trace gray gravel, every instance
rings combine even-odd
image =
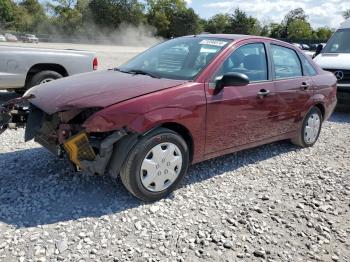
[[[280,142],[222,157],[193,166],[179,189],[166,199],[148,205],[135,199],[123,187],[120,181],[113,181],[107,177],[92,177],[72,173],[66,163],[59,160],[33,142],[23,143],[23,130],[5,132],[0,139],[0,261],[197,261],[201,260],[212,261],[350,261],[350,113],[336,113],[325,124],[318,143],[313,148],[300,149],[287,142]],[[0,92],[0,102],[14,97],[12,93]]]
[[[58,160],[33,142],[23,143],[23,130],[7,131],[1,136],[0,153],[0,261],[196,261],[202,259],[210,261],[254,261],[258,260],[279,261],[350,261],[350,164],[350,113],[336,113],[324,126],[319,142],[311,149],[299,149],[286,142],[280,142],[222,157],[192,166],[181,187],[168,198],[152,204],[145,204],[132,197],[123,187],[120,181],[113,181],[107,177],[92,177],[72,173],[66,163]]]

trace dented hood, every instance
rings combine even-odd
[[[27,91],[25,96],[34,95],[35,98],[31,99],[30,102],[50,115],[57,112],[66,110],[96,107],[105,107],[136,97],[168,88],[180,85],[186,82],[185,80],[158,79],[145,75],[136,75],[124,73],[112,70],[107,71],[101,71],[82,74],[69,77],[54,81],[34,87]]]

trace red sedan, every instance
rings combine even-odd
[[[100,175],[107,173],[114,177],[120,174],[122,182],[131,193],[142,200],[150,201],[160,199],[174,190],[187,171],[189,165],[222,155],[280,140],[290,139],[294,144],[303,147],[310,147],[318,140],[322,124],[331,114],[336,104],[336,79],[334,75],[321,69],[299,49],[287,43],[272,39],[252,36],[234,35],[213,35],[209,34],[183,37],[170,40],[153,47],[116,69],[78,75],[31,88],[20,101],[12,101],[3,107],[0,128],[26,123],[26,140],[34,139],[58,156],[67,156],[77,169]],[[22,109],[17,103],[29,99],[31,110]],[[22,116],[12,115],[16,107]]]

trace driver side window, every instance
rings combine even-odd
[[[252,44],[248,44],[240,47],[231,54],[224,62],[219,71],[217,75],[220,76],[231,72],[242,73],[248,76],[248,77],[251,82],[258,81],[264,81],[268,80],[268,70],[266,53],[264,44],[260,43],[256,43]]]

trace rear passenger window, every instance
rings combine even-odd
[[[317,71],[315,69],[312,65],[307,59],[304,55],[300,55],[303,66],[304,71],[304,75],[313,76],[317,75]]]
[[[280,79],[296,77],[301,77],[302,75],[302,70],[300,61],[297,54],[294,50],[280,46],[275,45],[271,45],[272,59],[273,57],[275,75],[276,79]]]

